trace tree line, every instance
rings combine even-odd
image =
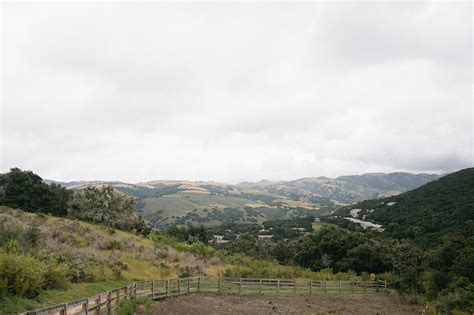
[[[117,191],[112,186],[89,186],[78,192],[74,192],[55,183],[48,184],[44,182],[42,178],[31,171],[24,171],[18,168],[12,168],[8,173],[0,175],[0,205],[21,209],[29,212],[49,214],[62,217],[69,217],[85,221],[92,222],[127,231],[134,231],[145,235],[149,233],[152,228],[139,216],[134,213],[136,203],[135,199]]]

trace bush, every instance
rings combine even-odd
[[[199,243],[188,244],[183,242],[180,242],[175,245],[176,250],[190,252],[194,254],[203,256],[207,257],[211,257],[215,254],[215,249],[202,243],[197,242]]]
[[[65,263],[68,269],[67,276],[68,280],[73,283],[86,282],[87,282],[91,281],[93,277],[88,267],[89,267],[87,263],[80,260],[67,260],[63,263]]]
[[[68,285],[68,274],[69,270],[67,266],[63,263],[59,264],[52,260],[48,262],[47,261],[45,267],[46,271],[44,277],[43,288],[47,290],[52,289],[66,289]]]
[[[28,251],[37,247],[39,243],[41,235],[37,222],[33,222],[25,231],[22,235],[21,238],[21,243],[23,248],[27,251]]]
[[[106,244],[101,245],[99,249],[104,250],[120,250],[124,249],[124,247],[121,241],[117,240],[111,240],[105,243]]]
[[[38,260],[32,257],[16,254],[0,253],[0,279],[3,279],[0,283],[0,292],[3,294],[11,294],[23,297],[31,298],[37,296],[42,290],[44,283],[44,278],[46,271],[41,261]]]
[[[0,246],[4,246],[8,241],[14,240],[18,240],[23,232],[22,228],[16,227],[12,227],[6,226],[2,223],[0,223]]]

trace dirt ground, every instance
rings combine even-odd
[[[142,306],[137,313],[142,315],[149,314],[190,314],[194,315],[223,314],[244,314],[248,315],[275,314],[395,314],[421,314],[423,306],[417,305],[399,304],[396,299],[385,294],[355,295],[295,295],[283,296],[261,295],[222,295],[214,294],[199,295],[198,294],[154,302],[147,312]]]

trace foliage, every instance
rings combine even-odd
[[[38,295],[43,288],[45,271],[42,262],[32,257],[16,254],[0,253],[0,293],[4,296],[8,294],[12,294],[22,297],[33,297]]]
[[[198,226],[193,225],[189,225],[186,227],[182,227],[180,228],[175,225],[173,225],[167,230],[167,234],[179,241],[191,243],[197,242],[201,242],[205,244],[208,242],[208,237],[206,229],[202,225]]]
[[[348,217],[351,209],[360,209],[359,216],[365,220],[381,224],[385,228],[384,233],[398,239],[410,238],[424,247],[429,247],[445,235],[474,236],[474,168],[469,168],[445,176],[416,189],[396,196],[375,200],[368,200],[349,207],[342,208],[322,220],[334,223],[344,227],[360,230],[361,228],[343,218]]]
[[[392,270],[398,277],[391,282],[402,291],[422,292],[430,299],[436,301],[439,312],[446,312],[454,309],[463,310],[474,308],[474,296],[471,291],[474,286],[474,168],[469,168],[445,176],[416,189],[393,197],[367,201],[348,207],[343,208],[321,220],[333,223],[352,230],[363,231],[360,227],[343,218],[350,216],[351,209],[359,209],[357,215],[364,220],[381,224],[386,229],[380,234],[364,231],[374,238],[389,240],[389,244],[393,244],[392,257]],[[392,238],[401,240],[410,238],[416,245],[403,241],[395,242]]]
[[[0,175],[0,205],[4,205],[16,208],[20,208],[26,211],[35,212],[48,213],[59,216],[65,216],[67,213],[67,204],[71,197],[72,192],[54,183],[50,185],[43,182],[42,178],[30,171],[23,171],[17,168],[12,168],[9,173]]]
[[[134,214],[135,201],[134,199],[116,191],[111,186],[99,187],[90,186],[85,188],[82,192],[75,194],[69,204],[68,214],[72,217],[81,220],[93,222],[128,231],[134,230],[140,233],[146,233],[150,231],[143,219]]]
[[[136,311],[140,305],[143,305],[143,308],[144,314],[151,314],[151,300],[148,298],[138,297],[140,298],[133,299],[123,300],[120,304],[117,310],[117,315],[132,315],[136,314]]]

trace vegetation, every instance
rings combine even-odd
[[[148,237],[93,223],[23,211],[0,206],[0,279],[8,279],[7,283],[1,283],[0,312],[18,312],[82,298],[120,286],[130,281],[203,275],[270,277],[292,278],[297,277],[359,279],[355,274],[332,273],[329,269],[318,273],[301,267],[280,265],[274,262],[260,260],[241,254],[232,255],[226,251],[215,249],[204,244],[199,237],[203,229],[195,226],[193,233],[197,237],[183,239],[179,234],[172,236],[168,233],[150,233]]]
[[[17,168],[12,168],[9,173],[4,174],[0,174],[0,205],[9,206],[15,208],[20,208],[26,211],[34,212],[47,213],[58,216],[63,216],[67,215],[67,208],[68,202],[72,194],[72,192],[63,188],[57,184],[48,185],[42,181],[42,178],[30,171],[23,171]]]
[[[334,210],[337,204],[343,203],[347,204],[367,199],[394,195],[419,186],[438,177],[438,175],[398,173],[389,174],[366,174],[358,176],[345,176],[334,179],[326,178],[308,178],[285,182],[273,182],[265,181],[254,183],[243,183],[236,185],[232,185],[210,182],[173,181],[155,181],[138,184],[130,184],[118,182],[77,182],[61,184],[79,191],[90,186],[112,186],[116,190],[136,198],[136,212],[150,222],[154,227],[166,229],[173,225],[202,224],[208,227],[227,223],[231,224],[252,223],[261,224],[266,221],[277,220],[285,220],[310,216],[318,217],[329,213]]]
[[[469,237],[474,236],[474,168],[469,168],[443,177],[412,191],[393,197],[376,200],[369,200],[337,211],[325,220],[348,228],[362,230],[359,226],[343,218],[349,216],[350,210],[359,209],[358,217],[365,217],[365,220],[380,224],[385,228],[384,233],[398,239],[409,238],[421,245],[428,246],[437,242],[445,235],[460,235]]]
[[[384,229],[381,233],[365,230],[365,234],[375,239],[396,239],[407,244],[411,241],[412,252],[418,252],[419,259],[411,262],[406,260],[406,256],[400,255],[400,264],[406,264],[410,269],[408,274],[402,273],[398,282],[400,289],[424,294],[436,303],[440,311],[446,312],[456,308],[473,311],[474,305],[474,168],[468,168],[443,177],[412,191],[396,196],[379,200],[366,201],[349,207],[343,208],[322,220],[356,231],[364,231],[361,226],[346,219],[356,217],[368,222],[381,224]]]
[[[124,281],[204,275],[239,277],[346,279],[368,279],[372,276],[387,281],[399,291],[428,299],[440,312],[463,311],[472,312],[474,305],[474,234],[473,224],[474,169],[468,169],[444,177],[410,192],[388,198],[364,202],[341,209],[323,219],[323,223],[313,230],[314,218],[307,213],[316,210],[301,207],[295,196],[285,199],[285,204],[271,198],[257,196],[255,191],[244,196],[260,205],[247,206],[248,199],[230,196],[232,188],[210,186],[211,195],[185,192],[170,190],[149,192],[151,197],[143,200],[173,199],[175,194],[183,194],[190,204],[212,201],[242,203],[237,207],[202,207],[175,218],[174,222],[182,222],[182,226],[170,225],[166,232],[152,231],[134,212],[135,200],[110,186],[89,186],[73,193],[58,186],[44,184],[40,177],[30,172],[14,169],[0,177],[0,200],[2,204],[25,208],[27,212],[0,205],[0,312],[25,310],[32,307],[92,295],[103,284],[105,288]],[[383,225],[384,232],[363,228],[346,218],[365,220]],[[188,224],[187,216],[194,221],[194,214],[199,218],[208,218],[212,224],[208,226]],[[230,242],[210,247],[207,243],[215,233]],[[362,178],[346,179],[347,185],[362,184]],[[123,305],[124,313],[132,311],[136,305]],[[271,240],[258,239],[258,235],[273,235]],[[227,224],[216,226],[223,215]]]
[[[81,192],[75,194],[69,203],[68,213],[70,217],[86,221],[97,223],[127,231],[135,230],[146,235],[150,230],[142,218],[134,214],[135,203],[135,199],[127,196],[114,190],[110,185],[104,187],[87,187]]]

